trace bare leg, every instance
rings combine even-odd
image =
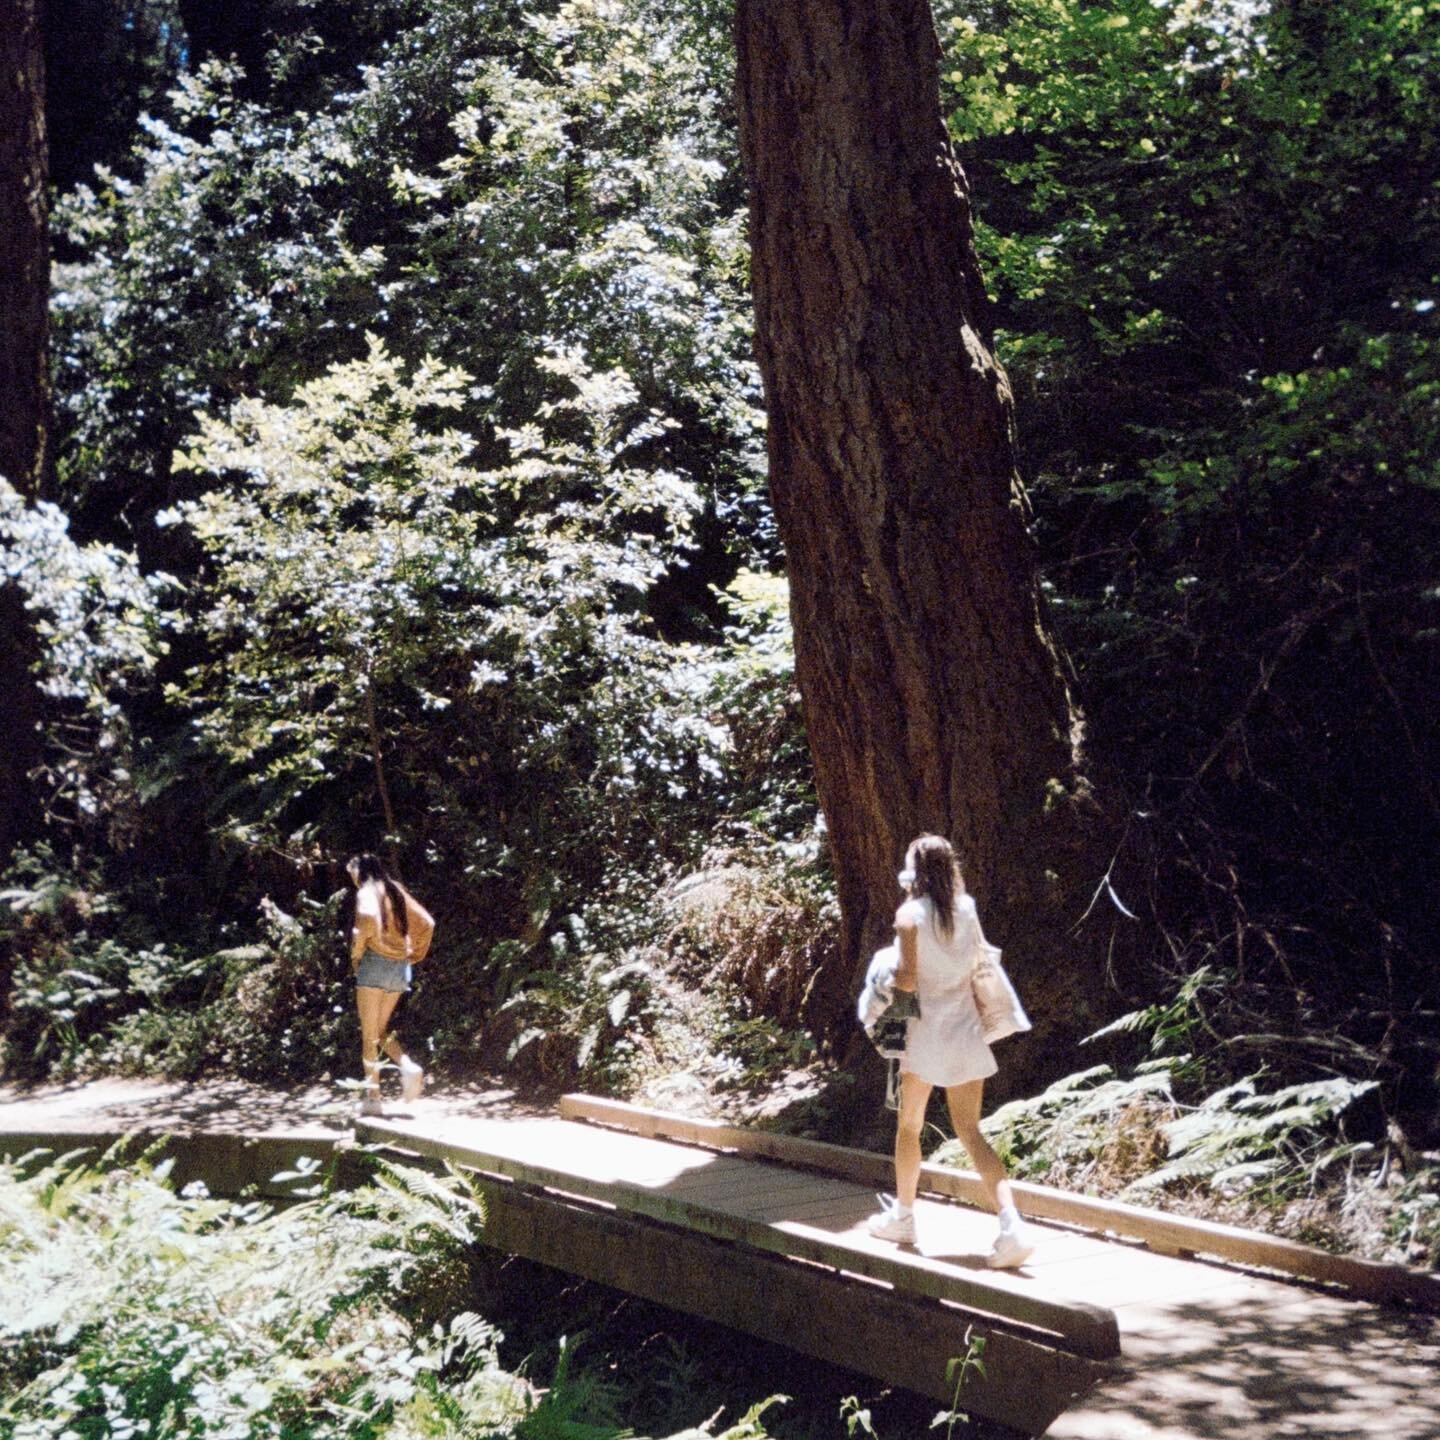
[[[389,1023],[400,997],[397,991],[387,995],[381,1012],[382,1042],[384,1051],[397,1065],[400,1071],[401,1093],[403,1101],[412,1102],[419,1099],[424,1087],[425,1077],[423,1069],[410,1058],[398,1037],[389,1031]]]
[[[901,1071],[901,1088],[895,1147],[896,1197],[900,1207],[913,1207],[917,1192],[921,1161],[921,1133],[932,1086],[914,1075]]]
[[[985,1138],[979,1126],[984,1080],[975,1080],[946,1088],[946,1099],[953,1126],[969,1156],[995,1209],[999,1212],[1014,1204],[1012,1189],[1001,1160]]]
[[[398,1063],[409,1058],[397,1036],[390,1031],[389,1026],[402,992],[384,991],[377,991],[381,998],[378,1017],[378,1034],[380,1038],[380,1047],[391,1060]]]
[[[361,1032],[362,1060],[366,1098],[379,1100],[379,1043],[383,1026],[381,1011],[387,992],[374,987],[356,986],[356,996]]]

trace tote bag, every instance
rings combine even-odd
[[[1001,961],[1002,951],[988,942],[981,942],[972,975],[972,990],[985,1041],[990,1043],[1033,1028]]]

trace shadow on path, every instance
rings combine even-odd
[[[1301,1292],[1293,1304],[1219,1310],[1197,1302],[1174,1304],[1167,1316],[1174,1324],[1139,1337],[1126,1336],[1126,1377],[1091,1394],[1081,1406],[1061,1417],[1047,1434],[1058,1440],[1210,1440],[1261,1440],[1302,1435],[1307,1440],[1351,1440],[1380,1434],[1387,1440],[1436,1440],[1440,1432],[1440,1335],[1429,1317]]]

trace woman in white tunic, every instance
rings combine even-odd
[[[908,1245],[915,1242],[914,1206],[921,1162],[920,1136],[932,1087],[943,1086],[952,1122],[1000,1218],[1000,1231],[988,1259],[996,1268],[1021,1266],[1034,1250],[1033,1238],[1018,1213],[1003,1164],[979,1128],[984,1080],[999,1068],[985,1037],[972,986],[974,967],[986,945],[973,898],[965,891],[959,865],[947,839],[927,834],[910,843],[900,880],[908,895],[894,919],[901,954],[895,987],[917,992],[921,1015],[908,1021],[895,1145],[896,1197],[868,1225],[874,1235]]]

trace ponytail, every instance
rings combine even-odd
[[[922,835],[911,844],[907,859],[915,877],[912,888],[916,896],[928,896],[932,902],[936,927],[947,937],[953,933],[957,894],[963,893],[964,886],[958,861],[948,840],[938,835]]]
[[[348,865],[354,875],[357,889],[371,882],[379,882],[382,888],[381,911],[381,923],[384,928],[387,922],[408,938],[408,916],[404,893],[397,881],[386,872],[377,856],[368,852],[353,858]]]

